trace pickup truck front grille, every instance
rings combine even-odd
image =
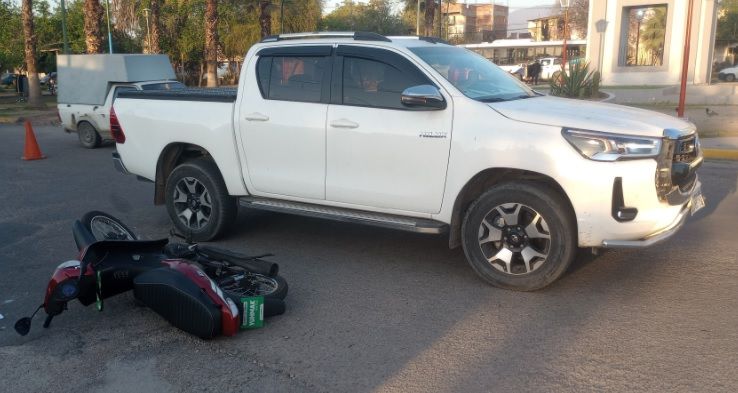
[[[698,147],[696,136],[692,136],[681,140],[677,140],[675,144],[675,150],[673,158],[673,162],[682,162],[689,163],[693,161],[697,158],[699,145]]]
[[[697,177],[696,170],[699,165],[693,165],[699,158],[699,146],[696,134],[689,137],[675,141],[672,168],[672,183],[683,191],[691,189]]]
[[[657,159],[656,188],[660,200],[673,204],[678,204],[683,203],[686,193],[691,190],[697,180],[697,176],[696,172],[702,161],[702,156],[700,152],[699,140],[696,134],[692,134],[678,139],[665,138],[661,154]]]

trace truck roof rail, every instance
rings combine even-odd
[[[390,36],[389,39],[414,39],[427,42],[434,44],[440,44],[453,45],[447,41],[437,37],[425,36]]]
[[[309,32],[305,33],[295,33],[275,35],[268,36],[259,41],[263,43],[270,42],[275,42],[285,40],[303,39],[334,38],[353,38],[354,40],[371,41],[378,41],[391,42],[390,39],[380,34],[371,32]]]

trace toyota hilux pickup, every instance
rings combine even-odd
[[[234,221],[239,207],[270,210],[447,236],[451,247],[461,246],[472,268],[491,285],[517,290],[538,290],[564,274],[580,248],[647,247],[673,236],[689,216],[705,205],[696,171],[703,160],[695,125],[677,118],[636,108],[546,96],[535,92],[481,56],[427,37],[387,37],[370,33],[311,33],[268,37],[248,50],[236,89],[121,92],[110,113],[111,131],[118,146],[113,158],[117,169],[154,182],[154,204],[164,204],[176,228],[201,242],[223,235]]]

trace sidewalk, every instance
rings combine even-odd
[[[716,138],[702,138],[700,141],[704,154],[706,158],[738,160],[738,137],[718,137]]]

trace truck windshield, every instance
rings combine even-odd
[[[142,90],[177,90],[186,88],[186,86],[179,82],[165,82],[161,83],[147,84],[141,86]]]
[[[484,102],[499,102],[533,97],[537,95],[524,84],[480,55],[462,48],[445,46],[408,48],[438,72],[469,98]]]

